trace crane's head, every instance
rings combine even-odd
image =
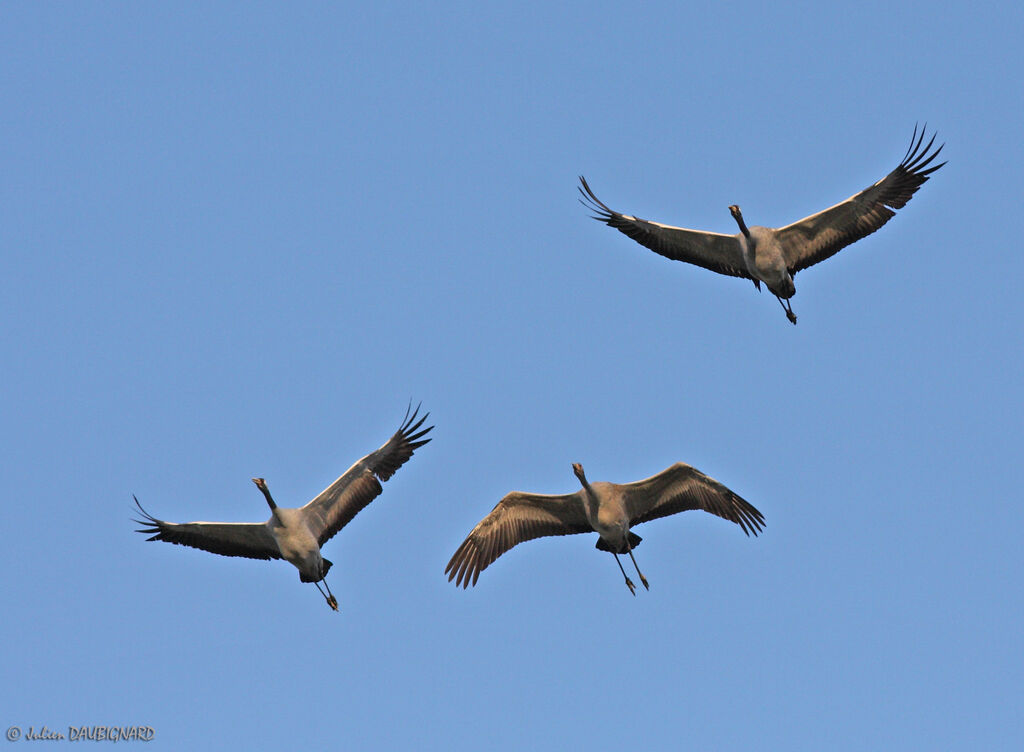
[[[585,486],[587,485],[587,482],[582,465],[579,463],[572,463],[572,468],[574,473],[580,482]]]
[[[744,222],[739,205],[731,205],[728,207],[734,219],[737,223],[742,234],[749,239],[750,235],[749,231]]]
[[[276,504],[272,498],[264,478],[252,478],[252,480],[263,494],[268,504],[272,510],[276,509]]]

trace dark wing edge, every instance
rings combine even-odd
[[[424,438],[435,426],[422,427],[430,412],[417,419],[421,404],[413,411],[410,403],[400,427],[382,447],[359,460],[327,488],[302,508],[307,514],[315,516],[313,523],[319,522],[320,530],[318,541],[321,546],[346,525],[375,498],[382,493],[381,482],[389,480],[413,454],[415,450],[429,442],[432,438]]]
[[[657,475],[642,481],[627,485],[627,503],[631,511],[631,526],[689,510],[702,510],[739,525],[745,534],[757,536],[766,524],[762,513],[732,490],[689,465],[679,462]]]
[[[419,430],[431,413],[426,413],[416,422],[421,402],[410,416],[411,401],[402,425],[385,445],[362,460],[381,481],[387,481],[412,455],[416,449],[432,440],[423,438],[434,426]]]
[[[199,549],[221,555],[268,560],[282,558],[273,538],[263,523],[230,523],[208,522],[172,523],[157,519],[147,512],[133,494],[136,505],[145,520],[132,519],[143,527],[135,531],[148,535],[147,541],[157,540]]]
[[[579,176],[580,184],[577,188],[582,196],[580,202],[594,213],[592,218],[618,230],[636,242],[665,257],[675,260],[690,263],[721,274],[745,278],[750,278],[743,260],[740,245],[735,236],[674,227],[648,221],[614,211],[598,199],[583,176]]]
[[[936,134],[922,148],[927,128],[926,124],[919,132],[916,124],[907,152],[898,167],[876,183],[841,203],[779,229],[777,235],[787,260],[788,271],[792,274],[825,260],[852,243],[869,235],[881,228],[895,215],[895,211],[904,207],[932,174],[947,162],[929,166],[943,149],[944,143],[932,152]]]
[[[454,578],[456,586],[464,589],[476,584],[481,572],[503,554],[520,543],[540,537],[565,535],[592,532],[591,526],[587,523],[578,494],[551,496],[512,492],[504,497],[485,518],[478,523],[452,556],[444,571],[450,583]]]

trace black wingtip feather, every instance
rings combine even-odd
[[[596,197],[596,196],[583,176],[579,176],[581,186],[576,186],[583,198],[578,200],[587,208],[594,213],[591,218],[612,226],[612,221],[618,213],[611,209]]]
[[[927,124],[927,122],[920,132],[920,136],[918,136],[918,123],[915,123],[914,130],[907,152],[900,164],[906,163],[912,154],[916,153],[925,135]]]
[[[434,426],[427,427],[421,431],[418,431],[430,414],[429,412],[425,413],[417,422],[416,419],[422,403],[419,403],[410,417],[408,408],[399,431],[405,442],[414,442],[431,430]],[[429,441],[429,439],[417,445],[418,446]]]
[[[945,145],[944,143],[932,152],[932,148],[938,133],[933,133],[927,145],[922,148],[923,141],[926,136],[927,124],[921,130],[919,135],[916,124],[910,145],[899,167],[917,177],[925,177],[947,163],[945,162],[926,170],[925,169],[942,151]]]
[[[133,498],[138,509],[145,518],[145,521],[132,518],[132,522],[144,526],[140,529],[134,531],[153,536],[147,539],[148,541],[157,540],[161,540],[161,530],[159,526],[160,520],[154,517],[143,508],[134,493]]]
[[[382,481],[388,481],[400,467],[412,456],[416,449],[430,442],[432,438],[424,438],[435,426],[421,428],[430,414],[429,412],[419,417],[420,404],[412,411],[411,402],[400,427],[392,437],[388,444],[372,456],[378,457],[373,462],[373,472]]]

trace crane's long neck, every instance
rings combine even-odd
[[[583,481],[584,500],[587,516],[589,520],[593,521],[597,520],[601,504],[596,492],[587,481]]]
[[[588,517],[596,516],[596,511],[600,505],[599,500],[595,491],[587,479],[580,465],[575,465],[573,469],[576,476],[583,487],[585,503],[588,509]]]
[[[265,482],[262,478],[252,479],[264,496],[271,510],[276,510],[277,506],[273,499]]]
[[[750,233],[745,223],[742,215],[738,207],[732,207],[732,215],[737,223],[742,234],[749,240],[750,238]]]

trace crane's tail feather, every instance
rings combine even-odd
[[[310,578],[300,572],[300,581],[304,583],[321,581],[327,574],[333,565],[331,561],[324,558],[322,559],[323,567],[320,577],[316,578]]]
[[[617,550],[613,549],[604,539],[599,537],[595,547],[599,550],[620,554],[626,554],[630,550],[636,548],[643,539],[631,531],[628,534],[628,548],[625,544]]]

